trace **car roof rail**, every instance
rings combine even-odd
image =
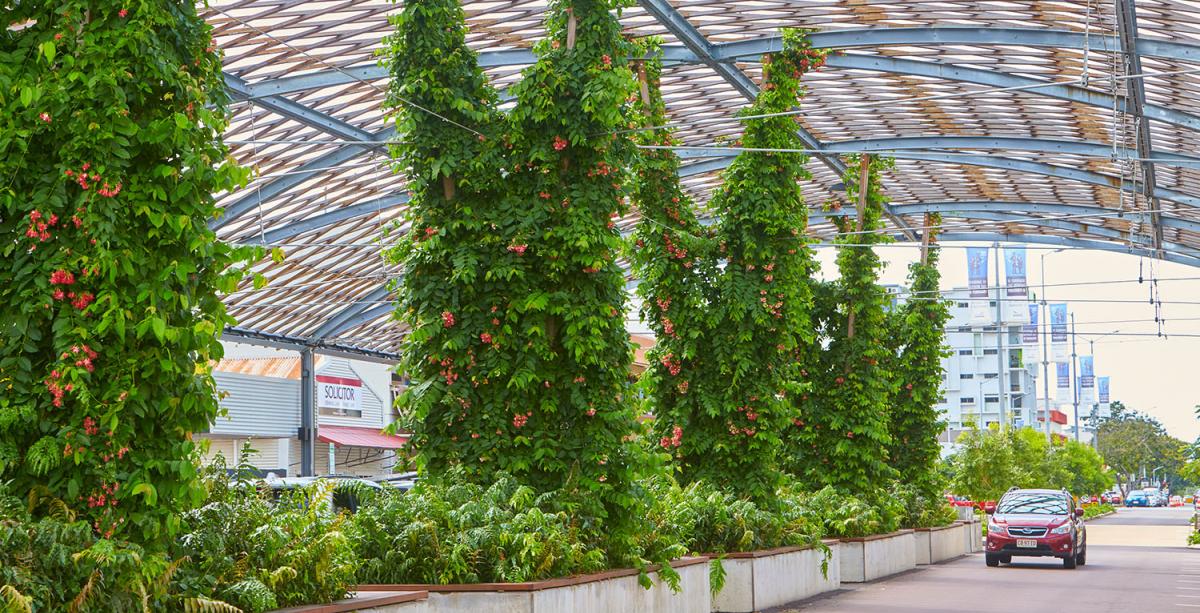
[[[1007,491],[1010,492],[1021,489],[1018,487],[1020,486],[1013,485],[1015,486],[1010,487]]]

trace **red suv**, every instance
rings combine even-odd
[[[1082,518],[1084,509],[1076,506],[1071,496],[1065,491],[1014,488],[1001,497],[989,519],[985,557],[987,566],[998,566],[1001,562],[1010,563],[1013,556],[1050,556],[1061,558],[1065,568],[1071,569],[1086,564],[1086,532]]]

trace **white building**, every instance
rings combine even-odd
[[[207,460],[221,454],[229,467],[237,466],[243,444],[249,442],[256,452],[249,462],[265,473],[292,476],[301,475],[302,412],[301,407],[301,358],[297,352],[224,342],[226,356],[213,367],[223,413],[201,437],[208,440]],[[314,358],[314,385],[315,433],[313,467],[316,475],[339,474],[365,476],[377,476],[390,473],[405,439],[381,431],[395,419],[392,401],[400,386],[394,379],[390,365],[379,363],[317,354]]]
[[[1044,428],[1043,413],[1037,404],[1042,395],[1041,346],[1022,344],[1022,328],[1029,323],[1028,301],[1024,299],[1006,299],[1002,295],[998,322],[996,289],[992,289],[988,299],[971,299],[967,288],[957,288],[943,294],[950,303],[950,318],[946,330],[946,341],[950,355],[943,360],[944,376],[942,401],[938,406],[948,426],[939,439],[945,452],[950,452],[959,435],[972,427],[984,428],[1006,420],[1010,426]],[[1051,431],[1059,435],[1067,415],[1051,407]]]

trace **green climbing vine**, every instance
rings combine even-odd
[[[34,490],[60,499],[101,537],[130,538],[163,548],[179,527],[178,510],[199,500],[192,433],[208,428],[218,409],[208,364],[222,355],[217,335],[229,321],[217,292],[233,290],[241,273],[229,267],[243,255],[217,240],[206,224],[218,211],[213,196],[243,183],[246,174],[232,163],[220,139],[227,120],[220,59],[208,27],[190,3],[149,0],[129,4],[65,1],[9,3],[0,26],[0,252],[5,262],[0,282],[0,478],[21,496]]]
[[[885,201],[878,174],[891,165],[889,161],[871,157],[868,164],[865,206],[857,207],[857,214],[832,217],[839,230],[837,264],[841,277],[818,292],[824,303],[819,309],[828,344],[811,371],[813,391],[800,399],[800,416],[795,420],[794,461],[798,475],[812,487],[831,485],[847,491],[868,495],[889,484],[896,476],[885,451],[891,443],[889,416],[894,384],[888,348],[889,337],[886,317],[887,295],[877,281],[882,264],[872,246],[890,240],[882,231],[882,209]],[[851,155],[850,167],[843,179],[849,201],[860,202],[862,159]]]
[[[464,15],[455,1],[406,4],[387,47],[394,78],[390,100],[401,130],[415,135],[396,147],[398,165],[414,177],[410,234],[390,254],[407,272],[397,284],[400,316],[411,328],[404,367],[415,385],[402,399],[420,462],[438,471],[461,464],[468,478],[485,482],[502,471],[542,492],[557,492],[572,499],[572,509],[591,529],[607,517],[606,529],[629,518],[640,462],[628,380],[632,351],[625,325],[625,279],[617,261],[622,242],[614,220],[628,211],[628,169],[633,149],[628,138],[615,134],[626,127],[636,83],[627,58],[637,49],[623,37],[616,12],[626,3],[607,0],[552,1],[546,14],[547,37],[534,46],[538,60],[510,90],[516,105],[505,118],[496,113],[495,98],[465,41]]]
[[[647,153],[645,167],[660,166],[642,205],[648,220],[639,231],[640,248],[647,251],[635,260],[651,281],[645,306],[660,340],[652,369],[657,437],[661,446],[673,454],[686,481],[702,480],[761,502],[772,502],[781,477],[779,456],[783,432],[791,425],[792,397],[805,390],[798,357],[813,340],[809,318],[812,297],[808,281],[815,266],[803,235],[807,224],[807,211],[798,182],[808,178],[803,153],[742,152],[724,174],[724,183],[710,203],[720,222],[712,239],[688,240],[701,232],[689,215],[690,204],[679,195],[675,177],[665,175],[675,162]],[[784,51],[764,57],[764,86],[746,115],[770,115],[790,111],[803,95],[802,74],[823,64],[827,52],[811,48],[804,31],[784,31]],[[791,116],[777,115],[746,120],[741,145],[753,149],[804,149]],[[670,136],[659,131],[648,138],[664,141]]]
[[[892,366],[896,383],[896,395],[891,410],[889,458],[892,466],[899,471],[901,481],[917,487],[928,497],[937,497],[941,492],[935,477],[935,465],[940,455],[940,446],[936,439],[945,427],[937,407],[940,399],[943,374],[942,359],[947,356],[944,328],[950,316],[947,303],[940,297],[940,273],[937,268],[939,251],[934,243],[941,216],[933,214],[926,218],[927,246],[923,251],[924,258],[909,265],[910,298],[896,312],[897,318],[893,331],[898,351]]]

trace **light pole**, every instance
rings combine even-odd
[[[1098,450],[1098,427],[1096,421],[1098,418],[1098,409],[1099,399],[1098,396],[1092,405],[1092,409],[1090,415],[1091,426],[1093,430],[1093,447]],[[1110,332],[1093,336],[1090,338],[1082,334],[1089,344],[1089,354],[1095,359],[1094,343],[1098,339],[1111,335],[1120,333],[1120,329]],[[1078,421],[1076,425],[1078,436]]]
[[[1045,290],[1045,256],[1063,251],[1063,249],[1057,249],[1041,254],[1041,281],[1042,297],[1041,301],[1043,350],[1043,377],[1045,400],[1044,418],[1045,430],[1048,442],[1052,442],[1052,438],[1050,422],[1050,407],[1051,403],[1049,379],[1049,337],[1050,319]]]
[[[1074,418],[1075,422],[1075,441],[1079,443],[1079,396],[1080,392],[1079,385],[1078,369],[1075,336],[1075,322],[1074,313],[1070,313],[1071,327],[1071,365],[1074,384],[1072,387],[1073,393]]]

